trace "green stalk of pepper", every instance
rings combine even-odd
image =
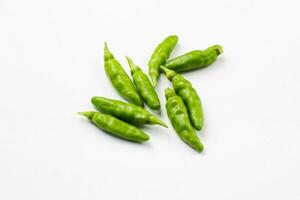
[[[203,145],[197,135],[190,122],[186,107],[181,97],[177,96],[174,91],[173,89],[167,88],[165,91],[165,97],[167,101],[166,104],[166,108],[168,116],[171,122],[173,127],[181,139],[186,143],[197,151],[202,152],[204,148]]]
[[[120,120],[110,115],[105,114],[97,112],[90,111],[88,112],[79,112],[78,114],[85,116],[88,119],[99,128],[114,135],[127,140],[137,142],[144,142],[148,140],[149,140],[149,136],[139,129],[134,126]]]
[[[188,70],[200,69],[210,65],[211,64],[216,61],[217,57],[223,53],[223,47],[219,45],[214,45],[202,51],[200,50],[195,50],[187,53],[183,55],[177,57],[166,62],[165,67],[173,70],[177,72],[190,71]]]
[[[143,107],[143,102],[141,98],[137,92],[132,82],[127,74],[119,62],[115,59],[113,55],[109,50],[106,43],[105,42],[104,53],[104,65],[106,73],[112,84],[122,97],[139,106]]]
[[[144,101],[151,109],[156,110],[160,110],[160,102],[156,92],[149,79],[139,66],[135,65],[132,60],[128,57],[126,57],[126,58],[128,62],[133,80],[138,92]]]
[[[149,69],[149,77],[150,75],[154,88],[155,86],[156,88],[159,75],[159,66],[165,64],[171,53],[178,41],[178,37],[175,35],[171,35],[166,38],[157,46],[152,55],[148,63]]]
[[[167,78],[171,81],[176,94],[182,98],[187,108],[189,115],[189,117],[193,125],[196,130],[201,130],[203,125],[204,120],[201,102],[200,98],[190,82],[183,77],[182,75],[178,74],[174,71],[161,66],[162,72],[163,70]]]
[[[145,124],[157,124],[166,127],[168,126],[162,121],[158,118],[150,113],[145,109],[143,108],[130,103],[126,103],[118,100],[115,100],[103,97],[93,97],[91,100],[92,104],[94,105],[96,109],[101,111],[102,112],[112,115],[120,119],[136,126],[141,126]]]

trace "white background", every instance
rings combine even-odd
[[[300,199],[300,124],[299,120],[300,106],[300,70],[299,51],[300,47],[299,10],[299,1],[223,0],[197,1],[153,0],[149,1],[133,0],[120,1],[112,0],[71,0],[0,0],[0,199],[7,200],[29,199],[36,200],[70,199],[74,200],[85,199],[93,200],[104,199],[206,199],[250,199]],[[157,43],[170,34],[178,34],[180,43],[173,52],[173,57],[194,49],[203,49],[212,44],[224,45],[224,54],[209,68],[184,74],[193,84],[202,98],[205,114],[205,128],[199,134],[205,146],[205,153],[198,154],[179,139],[171,127],[167,129],[157,126],[148,126],[143,129],[152,137],[149,142],[141,145],[128,142],[106,135],[83,118],[76,115],[77,111],[91,110],[90,98],[95,95],[121,99],[113,88],[105,75],[103,67],[103,42],[107,41],[111,50],[127,71],[129,71],[124,56],[128,55],[146,71],[148,60]],[[171,84],[161,75],[158,90],[163,108],[161,118],[169,124],[164,107],[165,103],[163,90]]]

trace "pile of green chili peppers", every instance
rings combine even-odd
[[[157,45],[148,63],[150,80],[144,71],[132,61],[132,59],[126,56],[132,79],[128,75],[109,49],[106,42],[104,46],[104,68],[107,76],[113,86],[122,98],[128,101],[128,102],[97,96],[91,98],[91,102],[98,111],[79,112],[78,114],[83,115],[99,128],[108,133],[123,139],[140,143],[150,140],[150,136],[140,129],[144,124],[152,124],[160,125],[167,128],[167,124],[144,108],[144,103],[151,109],[160,113],[161,107],[160,101],[155,89],[157,85],[160,73],[163,72],[168,80],[172,83],[173,88],[166,88],[165,93],[166,103],[165,107],[170,121],[178,136],[187,144],[197,151],[202,152],[204,147],[196,132],[201,130],[204,122],[203,111],[200,98],[190,82],[183,77],[179,72],[190,71],[207,67],[216,61],[217,57],[223,53],[223,48],[219,45],[213,45],[204,50],[194,50],[172,59],[168,59],[178,41],[177,35],[170,35]]]

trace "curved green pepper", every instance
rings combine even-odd
[[[166,38],[157,46],[152,55],[148,63],[149,69],[149,77],[150,75],[154,88],[155,86],[156,88],[159,75],[159,69],[160,65],[164,65],[167,60],[173,49],[177,43],[178,39],[179,38],[175,35],[171,35]]]
[[[107,75],[114,87],[119,93],[122,97],[139,106],[143,106],[143,102],[136,90],[132,82],[119,62],[115,59],[113,55],[109,50],[106,43],[105,42],[104,53],[104,59],[105,65],[104,63],[105,70]]]
[[[141,68],[134,64],[132,60],[128,57],[126,57],[126,58],[128,62],[133,80],[138,92],[144,101],[151,109],[156,110],[160,110],[160,102],[156,92],[149,79],[145,73],[141,70]]]
[[[92,103],[96,108],[96,109],[108,114],[112,115],[120,119],[136,126],[141,126],[145,124],[154,124],[163,125],[161,126],[167,127],[167,125],[162,121],[155,116],[150,113],[145,109],[143,108],[130,103],[126,103],[118,100],[109,99],[104,97],[93,97],[91,101]]]
[[[139,129],[110,115],[105,114],[97,112],[89,111],[91,112],[79,112],[78,114],[85,116],[87,118],[99,128],[112,134],[121,138],[132,141],[139,142],[143,142],[149,140],[149,136]]]
[[[174,91],[173,89],[167,88],[165,91],[165,96],[167,101],[166,104],[166,108],[168,116],[175,130],[181,139],[186,143],[199,152],[202,152],[204,148],[196,133],[191,124],[189,118],[186,108],[181,98],[182,97],[177,96]]]
[[[166,62],[165,67],[173,70],[177,72],[187,71],[196,69],[200,69],[205,67],[213,63],[217,58],[217,56],[223,53],[223,47],[219,45],[214,45],[202,51],[200,50],[195,50],[170,60]]]
[[[187,108],[189,115],[191,121],[195,129],[200,130],[202,129],[203,124],[204,120],[202,108],[201,101],[196,91],[188,80],[185,79],[182,75],[178,74],[174,71],[161,66],[161,68],[164,72],[167,78],[171,81],[176,94],[182,98]]]

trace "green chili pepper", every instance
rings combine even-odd
[[[143,108],[130,103],[126,103],[118,100],[109,99],[104,97],[93,97],[91,101],[94,106],[99,110],[103,112],[114,116],[120,119],[136,126],[141,126],[145,124],[158,124],[167,127],[167,125],[162,121],[155,116],[150,113],[145,109]]]
[[[152,80],[153,86],[156,88],[159,75],[159,69],[160,65],[164,65],[167,60],[173,49],[177,43],[178,39],[179,38],[175,35],[171,35],[163,40],[156,48],[151,57],[148,63],[149,69],[149,74]]]
[[[91,112],[79,112],[78,114],[85,116],[87,118],[99,128],[114,135],[127,140],[138,142],[143,142],[149,140],[149,136],[139,129],[134,126],[120,120],[110,115],[104,114],[97,112],[89,111]]]
[[[176,95],[173,89],[167,88],[165,91],[165,96],[167,101],[166,104],[166,108],[168,116],[175,130],[181,139],[186,143],[199,152],[202,152],[204,147],[203,146],[191,124],[189,118],[186,108],[183,101],[182,102],[182,98]]]
[[[109,50],[106,43],[105,42],[104,52],[105,70],[108,77],[115,88],[119,93],[122,97],[139,106],[143,106],[143,102],[136,90],[132,82],[129,77],[124,70],[119,62],[115,59],[113,55]]]
[[[205,67],[213,63],[217,58],[217,56],[223,53],[223,47],[219,45],[214,45],[202,51],[200,50],[195,50],[170,60],[166,62],[165,67],[166,67],[173,70],[177,72],[187,71],[196,69],[200,69]]]
[[[128,57],[126,57],[127,60],[130,68],[133,81],[136,87],[138,92],[144,101],[151,109],[156,110],[160,110],[160,102],[156,92],[149,79],[145,73],[141,70],[141,68],[134,64],[132,60]]]
[[[161,66],[161,68],[164,72],[165,73],[167,78],[171,81],[175,91],[183,100],[187,108],[189,115],[191,121],[195,129],[200,130],[201,130],[204,121],[202,107],[200,99],[196,91],[188,80],[185,79],[182,75],[178,74],[174,71]]]

